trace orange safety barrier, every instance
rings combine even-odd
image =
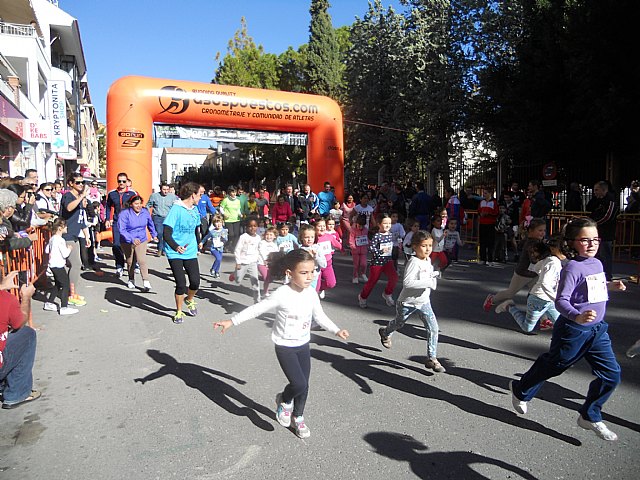
[[[41,275],[46,271],[47,266],[44,249],[50,238],[51,233],[48,229],[37,227],[35,231],[37,238],[29,248],[0,252],[0,266],[4,276],[12,271],[26,272],[21,274],[22,276],[26,275],[26,280],[30,283],[36,282]],[[15,296],[19,297],[19,292],[17,288],[11,291]],[[31,316],[28,320],[29,326],[33,327],[33,322]]]
[[[465,210],[466,222],[460,227],[460,234],[462,242],[466,245],[471,245],[471,248],[475,248],[477,261],[479,258],[479,219],[478,212],[474,210]]]

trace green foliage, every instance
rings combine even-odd
[[[273,54],[265,53],[262,45],[256,45],[252,37],[248,35],[246,20],[242,16],[240,29],[235,33],[234,38],[229,41],[227,53],[217,69],[213,83],[268,89],[275,89],[279,87],[279,72],[278,57]],[[220,52],[216,56],[217,61],[220,56]]]
[[[329,0],[312,0],[310,9],[311,17],[309,42],[306,56],[307,62],[306,66],[307,88],[309,92],[327,96],[338,99],[342,90],[342,76],[344,68],[340,55],[340,46],[336,32],[332,25],[331,17],[328,12]]]

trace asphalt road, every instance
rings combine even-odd
[[[228,318],[252,301],[248,286],[229,286],[208,276],[211,256],[200,256],[202,283],[198,297],[199,315],[178,326],[172,323],[173,287],[166,259],[150,257],[153,292],[128,291],[125,282],[114,277],[111,261],[102,279],[87,272],[82,292],[89,302],[78,315],[65,317],[42,311],[42,301],[34,301],[34,319],[39,331],[34,385],[44,393],[40,400],[13,410],[0,410],[0,479],[274,479],[278,478],[367,479],[637,479],[640,474],[640,359],[627,359],[623,353],[639,336],[639,287],[631,284],[626,292],[612,294],[608,314],[613,345],[623,370],[623,382],[605,406],[605,422],[621,437],[611,444],[576,426],[577,410],[593,377],[585,361],[545,385],[523,417],[512,410],[507,381],[521,375],[549,345],[550,333],[523,335],[509,315],[485,314],[480,306],[487,293],[506,287],[514,265],[491,268],[464,261],[450,268],[431,298],[440,326],[439,357],[448,372],[436,375],[424,369],[425,352],[424,329],[415,317],[394,337],[391,351],[380,346],[377,329],[394,315],[381,298],[382,285],[376,286],[365,311],[357,306],[358,287],[350,282],[350,257],[335,257],[338,287],[328,293],[323,305],[329,317],[352,334],[347,343],[325,332],[313,332],[311,388],[305,415],[312,437],[302,441],[274,420],[274,396],[285,384],[270,338],[271,313],[235,328],[223,336],[212,330],[212,321]],[[231,257],[225,256],[223,272],[230,272]],[[631,273],[626,266],[618,266],[620,275]]]

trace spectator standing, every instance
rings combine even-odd
[[[449,187],[444,191],[445,199],[445,207],[447,211],[448,217],[450,220],[453,219],[457,220],[457,226],[459,232],[460,227],[463,223],[465,218],[465,214],[464,209],[460,201],[453,188]]]
[[[81,306],[86,305],[86,301],[78,293],[81,266],[80,247],[80,235],[84,229],[85,241],[90,242],[90,237],[87,226],[87,217],[86,212],[88,189],[85,189],[84,178],[78,173],[72,173],[68,178],[68,183],[69,191],[64,194],[61,200],[61,204],[60,217],[66,220],[67,232],[62,235],[71,251],[67,264],[69,268],[70,290],[71,296],[69,300],[70,305]]]
[[[221,201],[220,206],[225,222],[225,226],[228,230],[228,242],[226,246],[227,251],[234,251],[236,243],[241,233],[242,207],[240,200],[236,195],[237,191],[234,185],[228,187],[227,191],[228,195]]]
[[[492,192],[488,190],[483,190],[484,198],[480,203],[478,210],[479,218],[479,235],[480,257],[480,261],[489,266],[493,266],[493,254],[496,230],[495,229],[496,222],[499,212],[497,200],[493,197]]]
[[[613,243],[615,239],[616,221],[619,212],[619,208],[612,192],[609,191],[608,183],[604,181],[600,181],[594,185],[593,194],[592,198],[588,203],[586,209],[589,213],[589,217],[597,223],[598,234],[601,239],[596,257],[602,262],[607,281],[612,281],[613,257]]]
[[[336,200],[335,194],[331,189],[331,185],[328,181],[324,183],[324,191],[317,194],[319,201],[318,212],[321,216],[326,217],[331,209]]]
[[[120,237],[118,226],[118,217],[122,209],[127,207],[129,201],[136,193],[134,190],[129,188],[129,179],[126,173],[122,172],[117,175],[117,188],[111,191],[107,195],[106,209],[105,216],[106,219],[105,224],[106,228],[112,228],[112,249],[115,261],[116,273],[118,277],[122,276],[124,270],[125,260],[124,254],[121,248]]]
[[[297,207],[297,214],[300,220],[308,222],[310,217],[316,214],[318,211],[320,201],[317,195],[311,191],[311,187],[309,184],[305,184],[302,191],[298,197]]]
[[[569,187],[566,198],[564,210],[567,211],[577,211],[581,212],[584,211],[584,207],[582,195],[582,190],[580,184],[576,182],[572,182]]]
[[[217,210],[213,205],[208,195],[205,194],[205,188],[201,186],[200,197],[197,207],[200,217],[201,224],[200,227],[200,235],[202,239],[208,232],[209,223],[209,219],[208,214],[214,215],[217,214]],[[243,212],[246,212],[246,200],[244,203],[245,207]],[[242,199],[241,202],[242,205]]]
[[[546,198],[544,192],[540,187],[539,180],[534,179],[529,182],[528,190],[531,196],[531,216],[535,218],[545,218],[551,209],[551,203]]]
[[[281,193],[286,203],[288,203],[290,208],[292,212],[296,212],[298,210],[297,199],[293,192],[293,186],[290,184],[286,184],[284,188],[284,192]],[[273,221],[274,225],[276,222],[274,219]],[[272,214],[272,220],[273,218],[273,212]]]
[[[145,208],[150,209],[158,240],[157,249],[157,255],[161,256],[165,255],[164,248],[163,225],[165,219],[174,203],[179,200],[177,195],[170,193],[169,186],[166,182],[160,185],[160,191],[152,193]]]
[[[418,191],[412,199],[409,209],[409,216],[420,222],[420,229],[427,230],[431,216],[433,212],[433,205],[431,196],[425,192],[425,188],[423,183],[418,183]]]
[[[33,377],[32,372],[35,358],[36,346],[36,332],[26,324],[31,312],[31,299],[35,291],[34,285],[23,285],[20,289],[20,302],[8,291],[17,287],[18,271],[10,272],[6,277],[0,268],[0,303],[2,307],[0,311],[0,385],[5,385],[2,390],[3,400],[2,409],[12,409],[29,402],[36,400],[41,396],[40,392],[33,390]]]

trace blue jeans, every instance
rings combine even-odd
[[[560,316],[554,327],[549,351],[541,355],[519,381],[513,381],[513,394],[522,401],[530,401],[537,393],[546,380],[559,375],[583,358],[589,363],[596,378],[590,383],[587,395],[583,405],[579,410],[582,417],[590,422],[598,422],[602,420],[601,408],[620,382],[620,367],[615,358],[608,333],[608,324],[603,321],[592,325],[588,324],[579,324]]]
[[[223,255],[222,251],[212,247],[210,250],[211,255],[214,257],[214,262],[211,268],[214,272],[219,273],[221,262]]]
[[[7,341],[3,353],[3,364],[0,368],[0,382],[7,381],[3,394],[5,404],[11,404],[18,403],[24,400],[31,394],[33,383],[32,371],[35,357],[36,345],[36,332],[31,328],[27,326],[23,326],[22,328],[8,335]]]
[[[417,313],[425,326],[427,339],[427,354],[429,358],[437,358],[438,329],[438,325],[436,317],[429,301],[428,301],[420,307],[405,305],[400,302],[396,303],[396,315],[394,319],[390,321],[384,332],[386,336],[391,336],[393,332],[403,327],[407,320],[413,313]]]
[[[157,215],[153,215],[152,218],[156,230],[158,241],[157,248],[159,253],[164,251],[164,247],[163,230],[164,230],[163,223],[166,217],[164,217]]]
[[[532,332],[539,320],[545,313],[554,324],[560,314],[556,309],[554,302],[548,301],[534,295],[529,294],[527,298],[527,309],[525,313],[514,305],[509,306],[508,310],[516,322],[524,332]]]

